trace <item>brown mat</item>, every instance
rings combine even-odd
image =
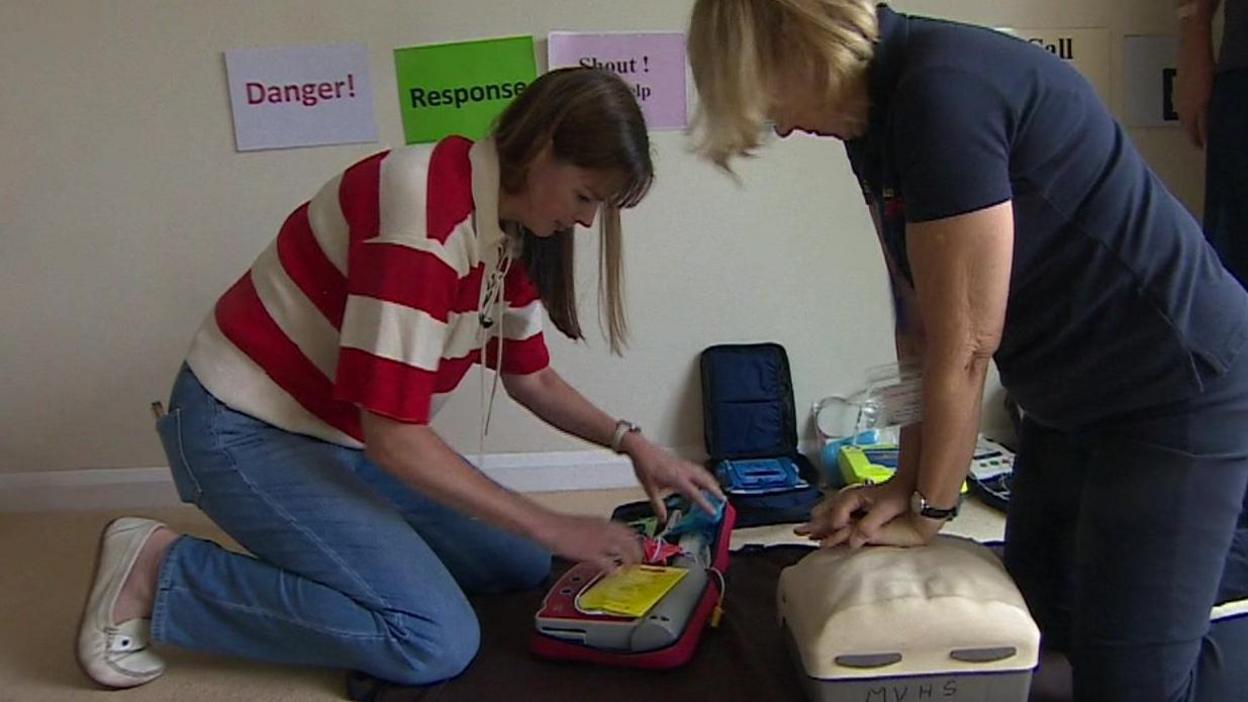
[[[671,700],[715,700],[719,702],[804,699],[797,674],[786,653],[776,616],[775,595],[779,572],[811,551],[807,546],[778,546],[766,548],[747,548],[733,553],[728,573],[724,615],[718,627],[705,629],[697,651],[687,666],[669,671],[651,671],[549,661],[529,654],[528,642],[544,590],[472,599],[482,626],[482,644],[477,656],[463,676],[428,687],[401,687],[360,674],[348,675],[348,695],[359,702],[473,702],[488,700],[631,702],[659,696]],[[562,572],[568,564],[556,564],[556,571]]]

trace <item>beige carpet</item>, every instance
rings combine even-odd
[[[145,686],[122,692],[109,692],[97,687],[79,671],[73,655],[74,639],[100,530],[110,519],[128,512],[66,512],[60,513],[0,514],[0,702],[58,702],[95,699],[131,702],[272,701],[345,700],[342,671],[271,666],[165,648],[161,650],[170,667],[163,677]],[[554,509],[606,516],[618,504],[644,497],[638,489],[583,492],[538,493],[531,496]],[[233,546],[232,542],[194,508],[153,509],[142,515],[162,520],[175,529]]]

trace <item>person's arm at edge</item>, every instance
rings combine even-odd
[[[1207,135],[1207,111],[1212,88],[1214,65],[1212,29],[1213,18],[1220,4],[1220,0],[1176,0],[1180,46],[1175,89],[1176,95],[1176,111],[1190,141],[1199,148],[1204,148]]]

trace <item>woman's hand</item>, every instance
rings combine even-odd
[[[585,562],[594,564],[607,573],[619,566],[641,562],[643,556],[640,538],[636,532],[622,524],[595,517],[557,513],[550,513],[544,519],[537,540],[553,553],[574,562]]]
[[[903,485],[890,482],[877,485],[857,485],[844,488],[823,501],[813,509],[810,521],[795,528],[795,533],[808,536],[811,540],[818,541],[821,548],[828,548],[846,543],[853,549],[864,545],[921,546],[931,541],[943,523],[914,514],[910,508],[910,491]]]
[[[647,441],[638,433],[627,434],[621,446],[632,460],[635,474],[650,500],[652,508],[660,523],[666,522],[668,516],[663,498],[668,490],[679,492],[709,514],[715,514],[716,510],[703,493],[704,489],[724,501],[724,496],[715,478],[704,468],[695,463],[679,458]]]

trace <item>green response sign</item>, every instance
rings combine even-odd
[[[537,75],[532,36],[523,36],[396,49],[394,53],[401,112],[406,144],[434,142],[451,133],[478,139],[484,136],[493,120]]]

